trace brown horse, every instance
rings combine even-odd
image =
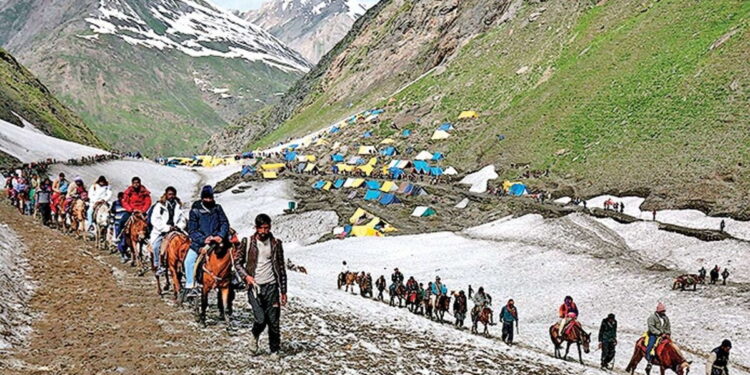
[[[345,291],[347,292],[351,292],[352,294],[356,294],[355,289],[354,291],[354,286],[357,282],[357,274],[353,272],[348,272],[345,276]]]
[[[57,228],[66,229],[67,227],[67,214],[63,208],[64,205],[65,195],[53,195],[51,207],[53,214],[53,220],[57,226]]]
[[[675,278],[672,288],[674,290],[679,289],[684,292],[688,287],[692,286],[692,290],[695,291],[698,284],[705,284],[704,278],[698,275],[692,274],[684,274],[686,275],[681,275]]]
[[[475,310],[472,310],[472,320],[473,324],[471,330],[472,333],[478,333],[478,323],[482,323],[484,327],[483,335],[489,336],[488,328],[493,312],[489,307],[483,307],[479,313],[476,313]]]
[[[189,250],[191,242],[190,238],[185,233],[174,231],[167,234],[163,241],[162,252],[164,258],[162,263],[168,268],[169,275],[171,276],[175,300],[177,300],[181,287],[181,282],[184,272],[184,260]],[[167,279],[166,283],[169,283]],[[158,284],[158,275],[157,282]]]
[[[247,247],[247,238],[243,238],[242,243],[240,244],[232,242],[209,246],[205,258],[205,262],[202,267],[202,272],[198,280],[202,284],[200,304],[200,308],[197,320],[205,326],[206,324],[206,311],[208,304],[208,297],[210,292],[215,289],[218,289],[218,306],[220,314],[219,319],[229,323],[232,315],[232,308],[233,292],[231,288],[232,268],[233,260],[237,255],[237,246]]]
[[[137,264],[140,269],[144,269],[143,260],[143,249],[146,244],[147,222],[143,213],[139,211],[135,211],[131,216],[124,226],[123,233],[126,237],[126,248],[131,248],[131,266],[135,266]]]
[[[444,321],[444,317],[445,313],[449,310],[450,304],[450,297],[445,295],[440,295],[435,297],[435,304],[434,308],[436,317],[438,322],[443,323]]]
[[[652,363],[660,366],[660,374],[664,375],[666,370],[669,369],[679,375],[688,375],[690,368],[690,362],[685,360],[680,350],[669,338],[664,338],[655,349],[655,355],[652,359]],[[636,341],[634,353],[625,371],[634,374],[639,363],[645,355],[646,351],[645,341],[643,336]],[[647,364],[646,369],[646,373],[650,375],[652,364]]]
[[[392,286],[389,290],[390,297],[389,306],[395,306],[395,300],[398,299],[398,307],[400,308],[402,307],[402,303],[405,299],[406,295],[406,289],[403,283],[402,283],[397,286]]]
[[[584,352],[588,354],[590,351],[590,333],[585,332],[579,323],[575,322],[573,327],[569,329],[564,329],[562,337],[559,336],[559,323],[554,324],[549,328],[550,337],[555,348],[555,358],[561,358],[560,352],[563,342],[567,342],[565,354],[561,359],[566,360],[571,346],[574,342],[577,346],[579,357],[579,362],[583,364],[581,348],[583,346]]]
[[[372,297],[372,290],[371,279],[368,279],[367,275],[363,275],[358,278],[358,283],[360,291],[360,295],[363,297],[368,297],[366,296]]]
[[[71,225],[68,232],[74,232],[77,237],[82,237],[82,230],[85,234],[85,228],[82,227],[85,225],[86,209],[86,204],[84,200],[80,199],[74,199],[71,203],[71,213],[70,217]]]

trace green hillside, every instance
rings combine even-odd
[[[510,19],[469,41],[453,59],[397,94],[389,105],[391,87],[375,87],[353,106],[384,106],[396,126],[416,128],[418,136],[407,143],[435,151],[447,151],[449,163],[466,172],[490,163],[496,164],[502,177],[515,178],[523,172],[517,166],[550,171],[550,176],[529,184],[584,195],[607,192],[648,194],[652,205],[710,208],[715,213],[744,211],[750,180],[748,173],[750,137],[750,36],[747,29],[750,18],[750,2],[738,0],[694,1],[569,1],[523,2]],[[335,91],[335,83],[311,95],[312,100],[256,146],[319,128],[353,111],[335,98],[345,96]],[[460,111],[469,109],[480,111],[480,119],[456,124],[457,131],[447,141],[428,142],[432,131],[443,121],[455,121]]]
[[[83,144],[105,148],[106,144],[96,137],[81,119],[52,96],[48,89],[37,80],[27,69],[22,66],[8,53],[0,48],[0,119],[18,125],[23,125],[18,116],[22,117],[50,135]]]

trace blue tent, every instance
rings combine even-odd
[[[442,153],[438,152],[434,152],[433,155],[432,160],[435,161],[439,161],[445,158],[445,157]]]
[[[394,168],[389,168],[388,170],[391,176],[391,178],[396,179],[397,179],[406,173],[404,171],[403,169],[392,167]]]
[[[406,129],[402,131],[401,135],[404,137],[409,137],[412,133],[412,131],[408,129]]]
[[[511,195],[515,196],[519,196],[523,195],[526,191],[526,187],[524,184],[520,183],[516,183],[509,188],[508,194]]]
[[[377,110],[372,110],[370,111],[370,115],[377,115],[381,114],[385,112],[385,110],[381,109],[375,109]]]
[[[313,184],[312,186],[314,189],[319,190],[323,188],[325,186],[326,182],[327,181],[321,180]]]
[[[442,168],[438,167],[431,167],[430,170],[430,175],[435,176],[439,176],[443,174],[443,172]]]
[[[333,154],[331,157],[332,161],[335,162],[344,162],[344,156],[340,154]]]
[[[396,194],[387,193],[389,194],[384,194],[380,197],[379,202],[384,205],[396,204],[402,202],[394,195]]]
[[[362,137],[364,138],[368,138],[372,137],[372,132],[370,131],[365,131]]]
[[[506,137],[505,135],[499,134],[501,135],[497,135],[498,140],[501,141],[505,139]]]
[[[396,150],[395,147],[391,146],[389,146],[380,151],[381,155],[386,156],[392,156],[396,154]]]
[[[350,124],[354,124],[356,122],[357,118],[356,116],[352,116],[346,121]]]
[[[245,152],[241,154],[241,157],[244,158],[253,158],[253,152]]]
[[[374,180],[370,180],[366,182],[366,186],[370,189],[379,189],[381,186],[379,182]]]
[[[418,173],[428,173],[430,172],[430,168],[427,162],[425,161],[415,161],[414,160],[413,165],[415,169]]]
[[[297,157],[297,153],[295,152],[289,152],[285,154],[285,160],[288,161],[294,161]]]
[[[367,201],[372,201],[380,199],[381,193],[379,190],[368,190],[365,195],[364,200]]]
[[[340,128],[337,126],[335,126],[331,128],[329,132],[330,134],[334,134],[340,131]]]
[[[410,195],[412,194],[415,188],[416,187],[412,184],[407,184],[403,190],[404,191],[399,190],[399,193]]]
[[[443,123],[438,129],[438,130],[447,131],[454,130],[454,128],[452,124],[450,123]]]
[[[337,179],[333,185],[334,188],[339,189],[344,185],[345,181],[344,179]]]
[[[292,144],[288,146],[287,149],[292,150],[294,150],[300,146],[297,144]]]

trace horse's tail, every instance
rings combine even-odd
[[[638,364],[641,360],[643,355],[641,352],[640,347],[641,343],[643,340],[643,338],[639,338],[636,342],[635,345],[634,352],[628,365],[625,370],[625,372],[634,372]]]
[[[550,338],[555,348],[559,348],[561,344],[560,340],[558,340],[558,331],[557,324],[553,324],[549,329]]]

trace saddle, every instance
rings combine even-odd
[[[652,349],[651,355],[655,364],[660,363],[659,359],[661,355],[667,346],[674,342],[669,338],[663,339],[660,335],[657,339]],[[646,350],[649,336],[647,331],[642,336],[643,340],[641,342],[640,348],[645,354]]]

